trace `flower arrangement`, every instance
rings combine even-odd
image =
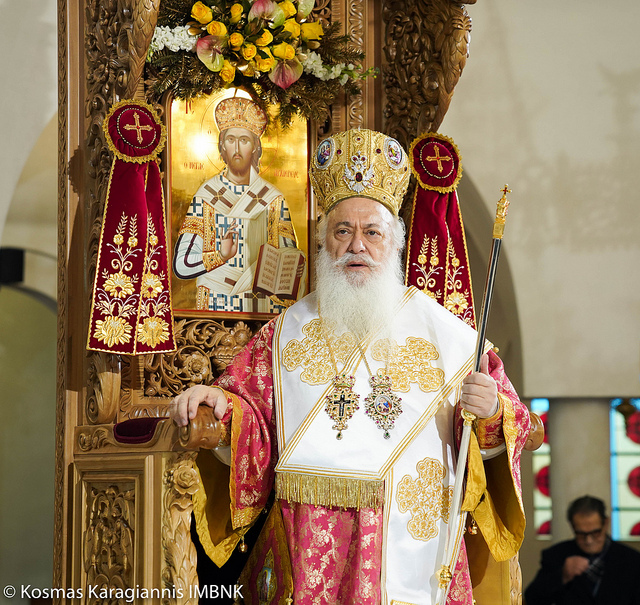
[[[295,114],[311,119],[325,119],[330,105],[339,93],[356,94],[360,92],[358,81],[376,73],[375,69],[362,70],[363,54],[350,47],[350,37],[339,34],[339,23],[326,26],[310,18],[316,0],[239,0],[163,0],[160,6],[158,22],[148,53],[148,83],[153,97],[158,98],[166,91],[172,91],[177,98],[190,99],[224,87],[239,87],[245,89],[264,110],[268,105],[279,104],[278,119],[283,126],[288,125]]]

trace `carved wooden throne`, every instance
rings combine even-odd
[[[95,587],[165,589],[164,594],[151,594],[145,603],[196,603],[188,588],[197,584],[195,550],[190,538],[191,497],[196,487],[195,450],[206,442],[207,426],[193,426],[182,434],[165,418],[171,397],[189,385],[212,382],[260,325],[176,317],[177,352],[169,355],[150,355],[134,358],[85,351],[91,292],[111,158],[100,127],[110,106],[119,99],[144,98],[144,61],[157,18],[160,0],[59,0],[59,303],[54,586],[83,591],[82,599],[58,599],[62,602],[103,602]],[[468,55],[471,24],[463,3],[446,0],[318,0],[314,10],[319,19],[340,22],[367,57],[366,66],[382,66],[382,77],[365,81],[362,96],[341,99],[324,125],[310,124],[312,140],[334,131],[360,126],[383,130],[407,146],[417,134],[439,128]],[[123,421],[138,419],[134,434]]]

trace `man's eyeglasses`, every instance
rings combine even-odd
[[[596,538],[601,534],[605,527],[601,527],[601,528],[587,532],[574,530],[574,535],[578,538],[585,539],[592,538]]]

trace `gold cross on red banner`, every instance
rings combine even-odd
[[[143,143],[142,130],[148,131],[153,130],[153,127],[149,125],[145,126],[141,125],[139,120],[139,116],[138,112],[134,111],[134,119],[135,123],[134,125],[130,124],[126,124],[123,129],[130,130],[137,130],[137,139],[138,143]]]
[[[430,156],[426,157],[426,161],[436,161],[438,166],[438,171],[441,173],[443,170],[442,161],[452,161],[452,158],[449,156],[439,156],[439,146],[434,143],[434,148],[435,156]]]

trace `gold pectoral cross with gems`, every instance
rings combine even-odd
[[[138,143],[143,143],[142,131],[149,131],[153,130],[153,127],[149,125],[143,126],[145,125],[140,124],[139,116],[138,112],[134,112],[134,118],[135,124],[128,124],[124,125],[124,129],[129,130],[137,130],[137,139]]]
[[[335,376],[333,379],[333,387],[331,391],[325,398],[326,403],[325,410],[334,423],[332,429],[337,430],[336,439],[342,439],[342,431],[346,430],[348,421],[359,408],[359,395],[352,390],[355,383],[355,377],[343,373]]]

